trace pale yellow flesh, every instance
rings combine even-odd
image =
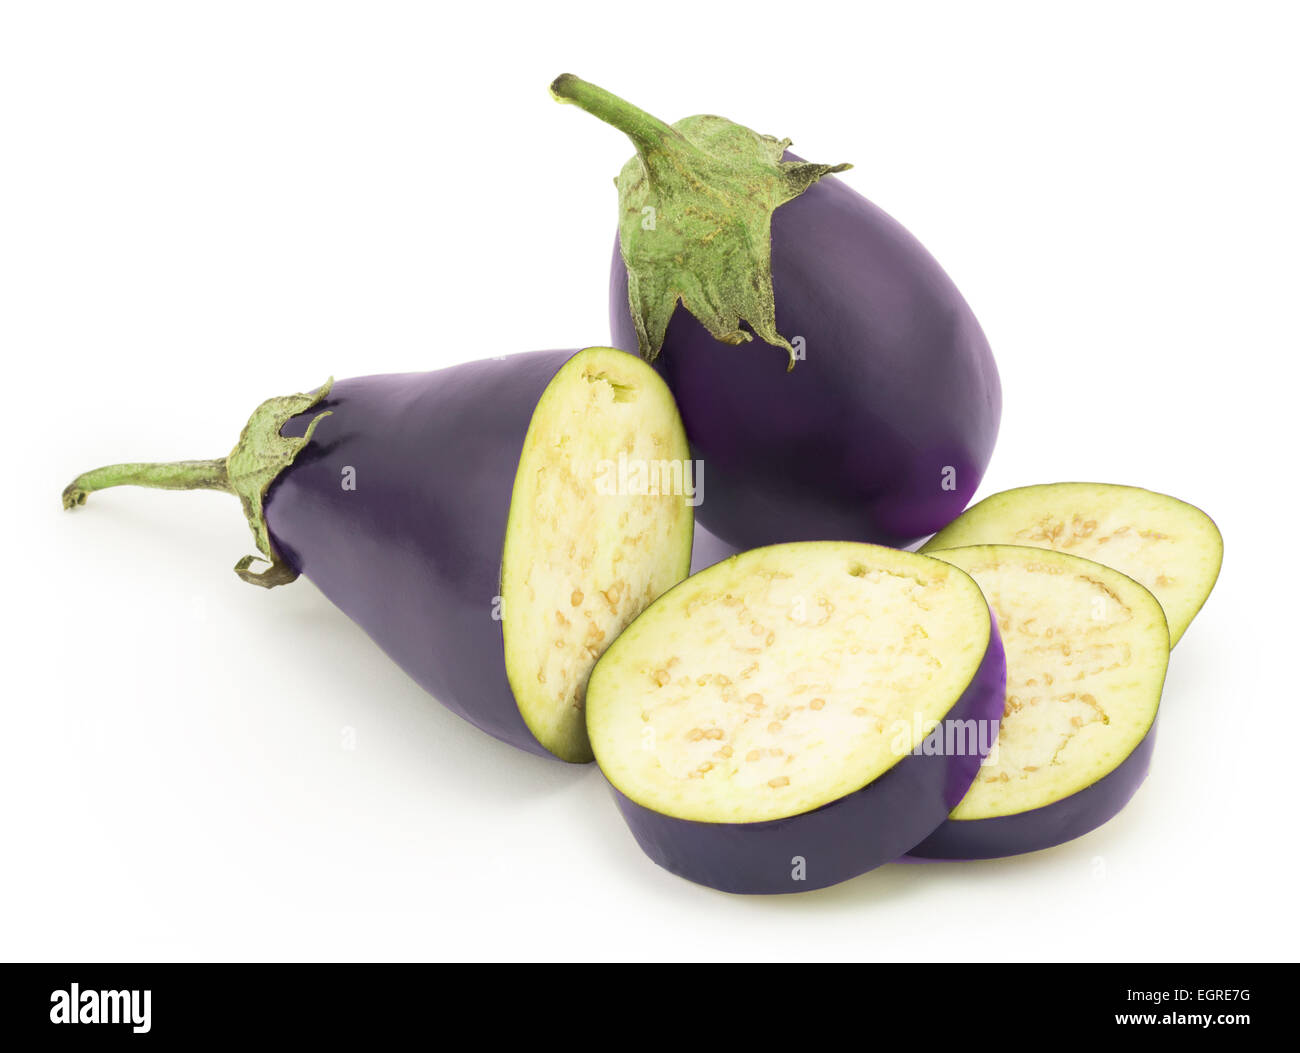
[[[1025,547],[983,546],[933,552],[934,557],[961,567],[977,582],[992,608],[1007,655],[1007,698],[996,748],[983,765],[972,788],[951,815],[953,819],[977,819],[1013,814],[1052,804],[1093,784],[1120,764],[1144,738],[1155,720],[1169,654],[1168,634],[1162,608],[1149,591],[1113,569],[1072,556]]]
[[[1168,496],[1135,487],[1087,483],[1061,483],[1026,487],[995,494],[973,506],[921,548],[925,552],[970,545],[1003,544],[1049,549],[1087,558],[1114,568],[1143,585],[1155,595],[1166,613],[1172,645],[1177,643],[1213,588],[1222,562],[1223,540],[1213,521],[1198,508]]]
[[[543,746],[563,759],[578,762],[592,760],[584,719],[584,701],[590,670],[604,649],[641,610],[689,572],[693,516],[687,495],[635,484],[619,487],[614,469],[621,453],[629,464],[689,460],[688,446],[673,399],[657,373],[636,357],[614,350],[593,348],[580,352],[564,366],[542,395],[526,438],[515,483],[502,566],[503,632],[508,678],[525,723]]]
[[[915,747],[963,694],[985,656],[991,631],[988,607],[970,577],[941,562],[905,552],[854,543],[822,542],[778,545],[741,554],[689,578],[642,615],[607,652],[593,673],[588,698],[588,725],[597,761],[614,786],[631,799],[662,814],[699,821],[746,823],[800,814],[854,792],[881,775]]]

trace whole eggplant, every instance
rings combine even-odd
[[[552,444],[531,438],[549,394],[564,384],[584,397],[590,382],[617,372],[622,390],[641,388],[642,419],[661,423],[670,440],[664,456],[686,457],[686,445],[670,397],[648,366],[627,372],[628,356],[609,348],[581,351],[540,351],[471,363],[433,372],[369,376],[332,383],[315,394],[271,400],[258,409],[230,458],[206,462],[116,465],[84,474],[64,491],[64,507],[77,507],[94,490],[116,485],[223,489],[241,496],[268,569],[255,574],[248,556],[235,567],[243,579],[270,587],[305,575],[417,682],[455,713],[497,738],[530,752],[575,761],[591,760],[581,709],[582,674],[574,713],[562,705],[553,726],[540,702],[526,718],[520,707],[534,682],[530,670],[508,669],[512,658],[502,635],[525,639],[538,625],[554,625],[553,606],[543,605],[530,586],[503,587],[503,547],[515,544],[527,564],[529,539],[558,536],[553,524],[539,519],[516,485],[528,442],[545,458]],[[690,556],[691,514],[683,496],[664,494],[662,527],[645,548],[655,595],[687,575]],[[605,596],[609,583],[586,584],[574,553],[574,586],[564,591],[563,614],[576,625],[593,606],[598,624],[614,623],[604,644],[653,596]],[[619,497],[572,493],[570,522],[559,512],[560,546],[580,533],[579,519],[612,518],[626,509]],[[595,661],[582,643],[587,672]],[[533,459],[531,467],[546,470],[553,464]],[[599,429],[595,414],[583,422]],[[617,407],[618,391],[604,405]]]
[[[789,141],[763,136],[718,117],[693,117],[669,126],[594,86],[566,74],[551,86],[556,99],[572,102],[626,132],[638,149],[618,178],[621,218],[611,271],[609,302],[613,344],[651,360],[677,398],[692,448],[709,472],[709,493],[696,518],[716,535],[743,548],[793,540],[844,539],[903,546],[943,527],[964,509],[979,485],[994,448],[1001,411],[1000,384],[992,353],[970,307],[932,256],[899,223],[831,174],[849,166],[811,165],[787,151]]]

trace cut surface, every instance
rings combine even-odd
[[[740,554],[695,575],[658,600],[611,646],[594,671],[588,696],[588,724],[596,759],[613,785],[634,802],[667,816],[709,822],[750,823],[801,814],[863,788],[908,754],[957,702],[981,665],[991,637],[988,607],[971,578],[947,564],[907,552],[848,542],[811,542],[779,545]]]
[[[1174,498],[1136,487],[1088,483],[1062,483],[1024,487],[992,495],[966,511],[920,549],[925,552],[974,545],[1006,544],[1055,550],[1086,558],[1112,567],[1143,585],[1155,595],[1165,611],[1172,645],[1177,642],[1207,598],[1217,579],[1222,559],[1222,538],[1213,521],[1202,510]]]
[[[977,819],[1015,814],[1051,804],[1088,787],[1117,767],[1145,737],[1155,720],[1169,653],[1168,632],[1161,607],[1149,591],[1115,570],[1081,558],[1032,548],[992,545],[938,551],[932,555],[962,568],[978,583],[993,610],[1007,655],[1007,696],[998,742],[951,819]]]
[[[577,762],[592,760],[583,711],[588,677],[601,652],[642,609],[689,573],[693,511],[686,489],[692,481],[687,442],[672,396],[655,371],[635,357],[613,349],[589,348],[578,353],[562,367],[540,398],[526,437],[514,485],[502,563],[502,621],[507,675],[524,721],[541,744],[561,758]]]

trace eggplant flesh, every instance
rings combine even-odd
[[[685,435],[667,388],[652,381],[649,370],[631,369],[615,352],[591,350],[564,368],[543,394],[531,421],[515,478],[502,562],[503,633],[507,674],[522,715],[537,739],[563,758],[591,760],[583,711],[587,677],[603,650],[643,608],[686,576],[691,553],[693,488],[701,481],[692,477]],[[638,468],[643,472],[638,483],[631,476]],[[629,466],[620,483],[619,465]]]
[[[334,384],[311,442],[270,490],[265,508],[272,540],[289,564],[311,580],[431,694],[477,727],[524,750],[576,762],[590,761],[583,709],[587,678],[600,652],[645,605],[688,574],[693,515],[690,495],[618,477],[618,465],[648,461],[684,472],[690,453],[668,389],[647,365],[611,348],[525,353],[426,373],[355,378]],[[306,429],[305,415],[285,426],[286,436]]]
[[[924,552],[974,545],[1004,544],[1049,549],[1087,558],[1116,569],[1149,589],[1161,604],[1168,622],[1171,646],[1177,643],[1205,602],[1216,581],[1222,563],[1223,541],[1216,524],[1199,508],[1169,496],[1137,487],[1094,483],[1059,483],[1024,487],[995,494],[972,506],[922,547]]]
[[[919,858],[989,858],[1044,849],[1082,835],[1112,818],[1131,798],[1148,771],[1169,650],[1167,625],[1160,605],[1145,587],[1113,569],[1076,556],[1021,546],[988,545],[938,551],[931,554],[965,570],[979,585],[992,608],[1007,652],[1006,700],[996,747],[985,761],[971,788],[945,823],[908,853]]]
[[[841,882],[897,857],[939,825],[967,791],[995,737],[1006,681],[1002,649],[987,604],[972,580],[959,568],[915,554],[850,542],[783,544],[739,554],[686,580],[647,609],[604,654],[592,674],[587,697],[588,727],[594,754],[636,839],[656,863],[688,879],[729,892],[784,894]],[[931,747],[937,727],[961,748]]]

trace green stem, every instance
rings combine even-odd
[[[231,493],[226,458],[212,460],[172,462],[168,463],[127,463],[101,467],[78,476],[63,492],[63,507],[69,509],[85,503],[88,494],[107,488],[126,485],[175,490],[209,489]]]
[[[241,580],[267,588],[292,582],[298,572],[282,560],[272,543],[263,507],[269,489],[283,471],[289,468],[300,451],[311,441],[318,423],[332,411],[325,410],[314,415],[302,436],[286,437],[281,430],[290,419],[319,405],[330,393],[333,378],[315,392],[271,398],[259,405],[244,428],[235,447],[227,457],[220,459],[163,463],[125,463],[101,467],[78,476],[62,493],[63,508],[74,509],[85,504],[89,493],[116,486],[138,486],[172,490],[210,489],[230,493],[239,498],[260,555],[241,558],[234,568]],[[267,569],[256,573],[252,568],[255,564],[267,564]]]
[[[774,209],[797,197],[824,176],[850,167],[784,160],[790,140],[762,134],[715,115],[700,114],[669,125],[608,92],[573,75],[564,73],[552,83],[550,91],[557,101],[571,103],[626,134],[638,151],[623,167],[615,181],[619,194],[619,249],[627,271],[628,307],[642,357],[651,362],[661,351],[670,320],[679,305],[694,316],[717,341],[737,346],[754,338],[786,351],[790,369],[798,358],[793,343],[778,331],[771,268],[771,228]]]
[[[572,104],[625,133],[643,155],[671,144],[690,149],[688,141],[673,127],[613,94],[574,75],[565,73],[557,77],[550,87],[551,94],[558,101]]]

